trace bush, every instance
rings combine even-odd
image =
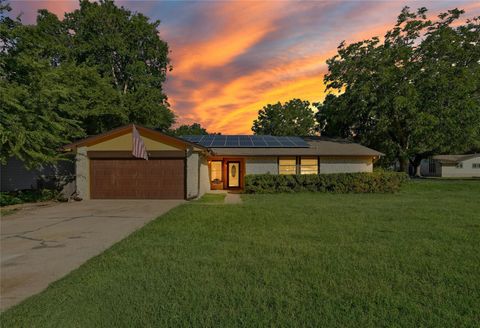
[[[14,205],[24,203],[45,201],[54,199],[58,197],[58,192],[54,190],[46,189],[42,189],[40,190],[26,190],[10,192],[0,192],[0,206]]]
[[[408,176],[404,173],[394,172],[381,171],[370,173],[345,173],[331,174],[309,175],[273,175],[269,174],[253,175],[247,175],[245,178],[245,193],[265,193],[296,192],[304,191],[317,192],[350,193],[395,192],[399,190],[402,184],[408,180]]]

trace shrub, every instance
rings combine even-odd
[[[54,199],[58,197],[58,192],[54,190],[46,189],[42,189],[40,190],[26,190],[10,192],[0,192],[0,206],[14,205],[24,203],[45,201]]]
[[[245,178],[245,193],[270,193],[306,191],[315,192],[350,193],[395,192],[399,190],[402,184],[408,180],[408,176],[405,173],[382,171],[370,173],[345,173],[331,174],[309,175],[273,175],[269,174],[253,175],[247,175]]]

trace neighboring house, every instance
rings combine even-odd
[[[76,184],[78,196],[84,199],[126,199],[130,198],[175,199],[189,199],[198,197],[211,190],[226,189],[242,189],[244,185],[244,175],[249,174],[316,174],[346,172],[372,172],[374,163],[382,154],[366,147],[353,143],[316,137],[233,136],[217,135],[174,137],[139,126],[135,126],[142,137],[150,160],[136,159],[132,157],[132,124],[124,127],[65,146],[65,150],[76,152]]]
[[[73,161],[69,161],[67,160],[58,162],[56,165],[45,165],[41,167],[33,169],[27,169],[27,168],[22,161],[16,158],[10,158],[5,165],[0,165],[0,181],[1,179],[0,191],[4,192],[30,189],[53,188],[60,189],[67,198],[75,191],[75,186],[71,183],[74,179],[75,166]]]
[[[440,155],[434,156],[429,159],[422,160],[420,170],[422,176],[451,177],[480,177],[480,154],[468,154],[464,155]]]

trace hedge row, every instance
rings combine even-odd
[[[399,190],[402,184],[408,180],[408,176],[404,173],[379,171],[371,173],[345,173],[331,174],[309,175],[274,175],[270,174],[252,175],[245,176],[245,193],[271,193],[308,191],[315,192],[354,193],[395,192]]]
[[[39,190],[27,190],[8,192],[0,192],[0,206],[14,205],[23,203],[36,202],[46,201],[54,199],[58,196],[58,192],[54,190],[44,189]]]

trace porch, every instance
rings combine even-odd
[[[243,190],[244,186],[245,166],[245,158],[237,157],[212,157],[208,159],[208,165],[210,188],[212,190]]]

